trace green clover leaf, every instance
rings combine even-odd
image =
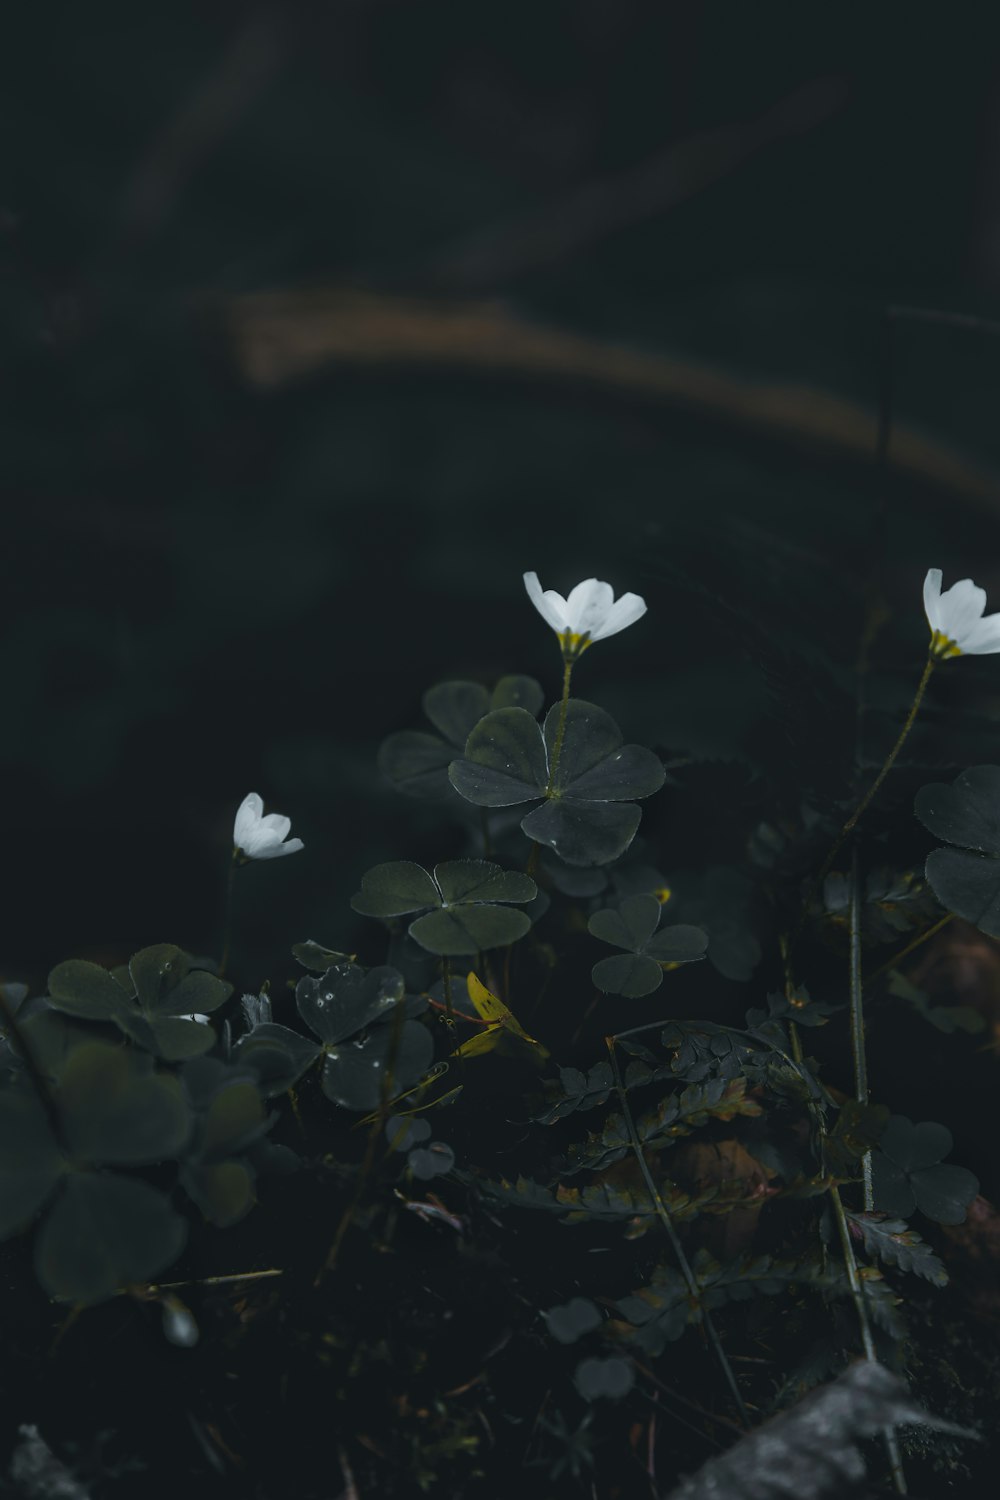
[[[949,911],[973,923],[990,936],[1000,936],[1000,766],[976,766],[963,771],[951,786],[934,782],[919,789],[914,808],[917,817],[937,837],[957,847],[932,850],[926,861],[926,877],[936,896]]]
[[[967,1169],[942,1162],[954,1146],[952,1135],[945,1126],[932,1122],[914,1123],[906,1117],[893,1114],[889,1120],[871,1160],[876,1209],[903,1220],[918,1209],[930,1219],[943,1224],[958,1224],[964,1221],[967,1208],[979,1191],[979,1180]]]
[[[432,909],[409,923],[408,933],[421,947],[439,956],[464,956],[515,942],[531,928],[531,917],[502,903],[525,903],[534,899],[538,892],[533,879],[519,872],[507,872],[488,860],[454,860],[437,865],[432,874],[413,862],[401,861],[378,865],[364,875],[361,888],[350,904],[360,914],[386,919]]]
[[[158,944],[135,953],[128,967],[112,974],[98,965],[84,960],[71,960],[58,964],[49,975],[49,1002],[55,1009],[75,1017],[112,1022],[134,1042],[165,1061],[179,1061],[212,1049],[216,1036],[210,1025],[189,1018],[193,1013],[209,1013],[219,1008],[232,993],[232,986],[194,965],[192,958],[173,944]]]
[[[396,969],[386,966],[366,971],[350,962],[333,965],[322,976],[301,978],[295,989],[299,1015],[318,1039],[318,1043],[287,1027],[267,1020],[253,1026],[234,1048],[236,1059],[253,1073],[265,1098],[286,1091],[322,1056],[321,1088],[331,1101],[343,1107],[364,1111],[377,1107],[382,1099],[383,1077],[389,1075],[390,1098],[410,1088],[427,1070],[433,1058],[433,1040],[427,1028],[408,1017],[415,1003],[404,995],[404,980]]]
[[[639,894],[628,898],[617,908],[605,908],[593,914],[588,921],[588,928],[592,935],[627,952],[598,961],[591,973],[595,985],[604,992],[637,998],[650,994],[661,984],[666,966],[694,961],[704,958],[708,943],[707,935],[697,926],[675,925],[658,929],[664,908],[654,895]]]
[[[13,1085],[0,1093],[0,1237],[22,1231],[53,1200],[36,1240],[34,1264],[43,1287],[53,1297],[87,1303],[99,1302],[130,1281],[148,1280],[176,1259],[186,1240],[187,1226],[164,1194],[145,1183],[106,1170],[107,1165],[144,1165],[179,1157],[191,1135],[192,1115],[176,1077],[155,1072],[152,1058],[102,1041],[90,1041],[74,1049],[51,1092],[59,1127],[58,1139],[37,1097]]]
[[[185,1093],[197,1117],[197,1125],[181,1166],[179,1182],[209,1222],[218,1227],[229,1227],[244,1217],[256,1202],[254,1166],[243,1154],[263,1138],[276,1117],[265,1117],[261,1090],[252,1074],[216,1058],[197,1057],[187,1062],[180,1073]]]
[[[438,732],[404,731],[391,734],[383,742],[378,755],[378,767],[398,790],[410,796],[437,799],[450,796],[452,789],[446,772],[456,750],[463,750],[469,735],[479,720],[492,710],[517,706],[536,717],[545,700],[540,685],[531,677],[513,675],[501,678],[491,694],[478,683],[458,680],[439,683],[424,693],[423,706],[426,717]]]
[[[583,700],[570,699],[566,707],[565,730],[558,762],[550,782],[550,766],[562,710],[555,704],[541,728],[523,708],[504,708],[485,715],[468,736],[463,759],[453,761],[448,772],[452,784],[466,800],[483,807],[504,807],[538,803],[520,822],[525,836],[552,849],[567,865],[588,866],[606,864],[623,854],[633,839],[642,815],[634,800],[648,796],[662,787],[666,775],[658,757],[642,746],[626,745],[615,721],[599,707]]]

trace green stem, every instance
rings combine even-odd
[[[897,967],[900,962],[919,947],[940,931],[954,919],[954,913],[947,913],[930,927],[913,939],[896,954],[865,978],[865,982],[869,984],[891,970]]]
[[[574,662],[573,658],[564,657],[562,695],[555,739],[550,757],[548,777],[544,795],[548,798],[552,792],[559,763],[565,734],[571,679]],[[541,852],[541,845],[533,843],[525,873],[533,877]]]
[[[861,1280],[839,1187],[833,1183],[828,1190],[840,1241],[848,1283],[857,1314],[865,1358],[873,1363],[878,1361],[863,1285]],[[881,1430],[895,1490],[899,1494],[907,1494],[907,1488],[898,1441],[893,1427],[887,1426]],[[808,1108],[816,1124],[823,1170],[826,1171],[826,1125],[822,1109],[811,1101]],[[805,1066],[798,1027],[791,1021],[789,1028],[793,1058],[800,1067]],[[783,942],[782,949],[786,965],[786,986],[791,987],[790,953]],[[866,1183],[866,1204],[870,1172],[870,1167]],[[852,886],[852,898],[856,887]]]
[[[742,1425],[749,1430],[751,1423],[744,1400],[708,1309],[703,1302],[701,1291],[672,1219],[656,1186],[641,1148],[627,1096],[622,1081],[615,1051],[615,1036],[607,1036],[605,1040],[615,1080],[615,1085],[633,1152],[655,1209],[665,1229],[692,1301],[700,1310],[707,1337],[733,1396]]]
[[[861,966],[861,903],[858,850],[856,844],[852,850],[849,908],[849,1002],[855,1097],[860,1105],[867,1105],[869,1098],[864,1028],[863,989]],[[872,1170],[872,1155],[870,1150],[865,1152],[862,1161],[864,1212],[871,1213],[874,1209]]]
[[[266,1270],[253,1271],[245,1273],[235,1273],[184,1280],[168,1283],[145,1283],[138,1289],[144,1294],[154,1295],[162,1291],[172,1290],[195,1286],[213,1286],[276,1277],[284,1274],[282,1269],[273,1268]],[[135,1289],[126,1287],[119,1289],[119,1295],[127,1295]]]
[[[911,730],[921,704],[937,658],[929,654],[913,700],[899,735],[871,786],[857,807],[842,827],[808,893],[792,941],[798,936],[814,899],[819,892],[841,848],[874,798],[896,760],[901,749]]]
[[[455,1019],[452,998],[451,975],[450,963],[447,956],[442,956],[442,976],[443,992],[447,1014],[447,1021],[450,1028],[455,1028]]]
[[[571,678],[574,661],[567,658],[564,662],[562,693],[560,708],[560,713],[555,740],[550,761],[549,774],[546,789],[546,796],[550,794],[553,788],[563,745],[567,717]]]
[[[392,1088],[391,1081],[404,1023],[404,1008],[401,1003],[396,1006],[392,1019],[392,1030],[385,1068],[381,1078],[379,1104],[373,1119],[354,1192],[340,1219],[331,1246],[324,1263],[317,1272],[312,1283],[314,1290],[319,1288],[325,1274],[335,1269],[342,1243],[362,1198],[374,1167],[379,1139],[388,1114]]]
[[[877,1363],[878,1359],[866,1303],[864,1290],[858,1270],[849,1228],[838,1187],[834,1186],[829,1190],[843,1253],[845,1267],[852,1296],[858,1316],[866,1361]],[[904,1495],[908,1492],[899,1444],[893,1427],[888,1425],[883,1428],[881,1433],[888,1459],[896,1494]]]

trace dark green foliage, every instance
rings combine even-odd
[[[255,1169],[247,1153],[275,1121],[265,1117],[261,1091],[252,1073],[226,1065],[213,1058],[196,1058],[185,1064],[180,1077],[197,1119],[196,1130],[184,1157],[178,1180],[209,1222],[222,1229],[236,1223],[248,1213],[255,1201]]]
[[[936,896],[946,909],[976,924],[983,932],[1000,937],[1000,767],[982,764],[963,771],[952,785],[937,783],[921,787],[915,802],[915,814],[934,835],[957,848],[933,850],[927,859],[926,876]]]
[[[607,1101],[613,1085],[612,1067],[606,1062],[597,1062],[586,1073],[574,1068],[560,1068],[558,1083],[551,1082],[546,1085],[547,1106],[543,1112],[533,1117],[541,1124],[550,1124],[577,1110],[591,1109]]]
[[[660,759],[639,745],[626,745],[615,721],[595,704],[571,698],[566,706],[565,731],[558,763],[550,782],[551,764],[562,708],[556,704],[547,715],[542,729],[525,709],[510,708],[487,714],[470,734],[463,759],[454,761],[448,769],[452,784],[468,801],[487,808],[512,807],[535,801],[540,804],[521,818],[520,827],[527,837],[552,849],[566,864],[578,866],[605,865],[620,856],[633,840],[641,815],[634,801],[651,795],[663,785],[664,773]]]
[[[581,1396],[590,1401],[601,1399],[619,1400],[629,1393],[635,1382],[635,1373],[632,1365],[620,1356],[601,1359],[592,1357],[579,1362],[574,1373],[574,1383]]]
[[[602,1318],[599,1308],[590,1299],[578,1297],[565,1304],[548,1309],[544,1314],[549,1331],[555,1339],[564,1344],[573,1343],[602,1324]]]
[[[52,1006],[66,1014],[80,1018],[111,1022],[141,1047],[168,1061],[177,1061],[208,1051],[214,1044],[214,1033],[208,1025],[185,1018],[194,1013],[211,1013],[225,1003],[233,987],[195,965],[194,960],[173,944],[158,944],[134,954],[127,969],[113,975],[99,966],[79,959],[59,963],[49,976],[49,999]]]
[[[714,1119],[728,1122],[737,1117],[756,1117],[762,1114],[762,1107],[757,1101],[746,1096],[746,1078],[718,1079],[690,1085],[678,1093],[665,1095],[656,1107],[637,1115],[634,1122],[638,1140],[644,1149],[662,1150]],[[602,1170],[625,1156],[630,1148],[630,1140],[623,1116],[613,1112],[606,1119],[600,1131],[589,1135],[586,1143],[569,1146],[567,1175],[582,1170]],[[637,1087],[660,1079],[666,1071],[651,1073],[647,1070],[645,1077],[634,1075],[630,1084],[626,1077],[626,1087]]]
[[[593,966],[592,975],[595,985],[604,992],[636,998],[652,993],[662,982],[665,967],[693,961],[704,957],[708,939],[700,928],[681,925],[659,926],[664,908],[655,896],[639,894],[626,898],[618,908],[606,908],[593,914],[587,923],[590,933],[602,941],[626,950],[626,954],[600,960]]]
[[[356,965],[347,963],[333,966],[318,978],[302,978],[296,986],[296,1004],[301,1017],[325,1047],[336,1044],[373,1023],[388,1018],[403,999],[404,988],[402,976],[394,968],[382,967],[366,972]]]
[[[947,1285],[948,1275],[942,1262],[916,1232],[901,1219],[894,1219],[882,1214],[848,1212],[848,1219],[861,1232],[866,1252],[872,1257],[921,1277],[938,1286]]]
[[[428,1121],[419,1117],[411,1118],[392,1114],[385,1122],[385,1135],[394,1151],[406,1152],[431,1136],[431,1127]]]
[[[932,922],[938,909],[934,893],[925,882],[909,871],[893,871],[887,865],[870,870],[865,878],[861,912],[862,940],[874,944],[894,941],[900,936]],[[849,875],[836,871],[825,877],[822,895],[823,907],[828,919],[847,928],[851,881]]]
[[[944,1224],[963,1223],[968,1206],[979,1191],[978,1179],[965,1168],[944,1163],[943,1158],[951,1152],[953,1142],[951,1133],[945,1126],[931,1122],[914,1123],[904,1116],[892,1115],[879,1140],[879,1148],[873,1155],[872,1170],[876,1207],[887,1214],[905,1219],[917,1209],[931,1219]]]
[[[685,872],[672,878],[670,912],[675,921],[695,924],[706,932],[708,939],[707,956],[710,963],[726,978],[736,982],[744,982],[750,979],[761,959],[761,934],[767,930],[767,922],[754,882],[740,870],[727,866],[714,866],[702,873]]]
[[[313,1040],[290,1028],[275,1023],[265,1022],[257,1025],[237,1043],[234,1052],[240,1063],[253,1074],[264,1097],[273,1097],[286,1092],[293,1087],[321,1055],[322,1049]]]
[[[850,1178],[857,1175],[858,1165],[866,1154],[871,1151],[884,1135],[889,1113],[885,1106],[859,1103],[848,1098],[837,1112],[833,1125],[824,1141],[824,1158],[827,1169],[839,1176]],[[878,1207],[888,1207],[879,1203]]]
[[[647,1285],[618,1300],[617,1306],[626,1321],[622,1328],[622,1337],[654,1358],[662,1353],[667,1344],[678,1340],[690,1324],[701,1322],[704,1308],[717,1308],[730,1301],[742,1301],[757,1295],[777,1295],[793,1284],[820,1287],[834,1285],[833,1278],[824,1271],[819,1262],[785,1262],[766,1256],[742,1259],[724,1266],[706,1251],[699,1251],[691,1264],[698,1292],[696,1301],[683,1276],[671,1265],[658,1266]]]
[[[152,1058],[95,1040],[75,1048],[52,1091],[53,1121],[23,1083],[0,1092],[0,1231],[5,1236],[26,1229],[45,1204],[53,1200],[35,1241],[35,1264],[40,1281],[51,1296],[84,1303],[94,1303],[111,1295],[124,1282],[150,1278],[177,1258],[186,1238],[186,1225],[163,1193],[143,1182],[106,1169],[118,1166],[134,1167],[178,1156],[191,1134],[193,1119],[177,1079],[155,1071]]]
[[[366,971],[351,962],[332,965],[322,976],[301,978],[296,987],[296,1004],[301,1018],[318,1039],[317,1043],[286,1027],[267,1021],[254,1025],[233,1050],[237,1061],[253,1073],[264,1096],[272,1097],[290,1088],[322,1056],[321,1088],[329,1099],[342,1107],[362,1111],[378,1106],[386,1088],[391,1098],[417,1081],[431,1064],[434,1043],[427,1029],[409,1016],[414,1007],[405,999],[402,975],[387,965]]]
[[[294,944],[291,950],[293,955],[302,966],[313,971],[323,973],[335,964],[342,962],[351,962],[351,956],[341,952],[327,948],[313,940],[307,940],[306,942]]]
[[[554,1451],[552,1457],[531,1460],[532,1466],[547,1468],[551,1480],[558,1481],[567,1472],[574,1480],[579,1480],[585,1470],[593,1468],[595,1460],[594,1447],[595,1439],[591,1432],[592,1414],[588,1412],[574,1429],[568,1427],[560,1411],[552,1419],[542,1418],[540,1425],[551,1441],[550,1446]]]
[[[362,888],[351,901],[357,912],[387,920],[434,908],[408,924],[408,934],[427,951],[442,956],[464,956],[513,943],[530,929],[531,920],[526,914],[497,903],[528,903],[538,895],[532,878],[517,871],[505,871],[488,860],[451,860],[436,866],[432,876],[420,866],[403,860],[377,866],[362,877]]]
[[[427,1072],[433,1058],[433,1040],[429,1031],[420,1022],[404,1019],[401,1008],[388,1022],[374,1027],[364,1036],[326,1049],[321,1082],[324,1094],[334,1103],[359,1112],[376,1108],[384,1099],[391,1099],[404,1092]]]
[[[458,680],[442,682],[427,690],[423,698],[424,712],[438,734],[422,731],[401,731],[388,736],[383,742],[378,755],[379,769],[398,790],[411,796],[438,799],[453,795],[447,769],[456,749],[463,750],[473,728],[490,710],[517,707],[536,717],[543,705],[544,696],[540,686],[533,678],[515,675],[501,678],[491,694],[478,683]]]
[[[147,1280],[175,1261],[187,1240],[187,1226],[162,1193],[141,1181],[107,1173],[76,1174],[71,1175],[38,1233],[35,1246],[35,1266],[41,1284],[51,1296],[76,1303],[90,1304],[107,1298],[121,1285]]]
[[[788,995],[783,992],[774,992],[767,995],[767,1011],[752,1009],[747,1011],[747,1025],[752,1030],[758,1030],[776,1020],[812,1027],[824,1026],[832,1015],[842,1011],[846,1008],[845,1002],[818,1002],[811,1000],[808,990],[803,985]]]
[[[415,1177],[426,1182],[438,1177],[447,1175],[453,1169],[455,1161],[455,1153],[447,1143],[439,1141],[430,1141],[427,1146],[417,1146],[410,1150],[407,1159],[408,1169]]]

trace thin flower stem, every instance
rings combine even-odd
[[[449,1027],[453,1029],[455,1024],[455,1019],[452,999],[451,968],[448,956],[442,956],[442,984],[448,1023]]]
[[[871,1362],[877,1362],[877,1355],[865,1297],[839,1187],[835,1185],[830,1188],[830,1196],[843,1254],[845,1268],[852,1297],[856,1307],[865,1358]]]
[[[619,1069],[615,1048],[616,1036],[607,1036],[605,1040],[615,1080],[615,1085],[632,1148],[655,1209],[666,1231],[693,1304],[700,1308],[706,1334],[734,1399],[743,1428],[750,1429],[750,1418],[744,1400],[708,1309],[704,1304],[700,1289],[672,1219],[655,1184],[641,1147]]]
[[[858,1319],[863,1351],[867,1360],[877,1363],[877,1354],[865,1297],[839,1187],[834,1182],[829,1189],[830,1200],[839,1235],[847,1278]],[[907,1488],[898,1441],[893,1428],[889,1425],[881,1430],[895,1490],[899,1494],[907,1494]],[[825,1146],[827,1131],[822,1109],[813,1100],[807,1106],[815,1122],[819,1139],[821,1161],[826,1171]],[[794,1022],[789,1022],[792,1055],[799,1068],[805,1067],[799,1029]],[[789,947],[781,942],[786,972],[786,989],[790,991],[792,984]],[[866,1201],[870,1174],[870,1170],[866,1185]]]
[[[167,1283],[145,1283],[138,1290],[143,1294],[153,1296],[163,1291],[173,1290],[196,1286],[214,1286],[282,1276],[285,1272],[279,1268],[271,1269],[241,1273],[235,1273],[184,1280]],[[121,1288],[118,1293],[125,1296],[135,1288]]]
[[[335,1269],[341,1246],[363,1196],[375,1163],[378,1143],[389,1109],[392,1075],[396,1062],[404,1021],[404,1006],[397,1004],[392,1019],[392,1030],[386,1065],[381,1077],[379,1105],[374,1115],[354,1192],[340,1219],[326,1259],[315,1275],[312,1285],[314,1290],[319,1288],[325,1275]]]
[[[793,945],[803,926],[810,908],[834,862],[837,855],[884,782],[912,728],[921,704],[937,658],[929,654],[913,700],[899,735],[870,788],[844,825],[832,846],[806,897],[792,940]]]
[[[851,1293],[858,1316],[865,1358],[872,1363],[878,1362],[863,1286],[858,1270],[849,1228],[838,1187],[834,1186],[829,1190],[842,1248]],[[888,1424],[880,1431],[886,1451],[894,1488],[897,1494],[906,1495],[908,1491],[900,1450],[894,1427]]]
[[[913,939],[897,953],[870,974],[865,977],[865,983],[870,984],[883,975],[896,968],[901,961],[954,920],[954,913],[947,913],[930,927]]]
[[[861,905],[858,849],[856,843],[852,850],[849,908],[849,1002],[851,1039],[854,1075],[855,1096],[859,1104],[866,1105],[869,1099],[864,1027],[863,998],[863,986],[861,968]],[[864,1154],[862,1160],[864,1212],[871,1213],[874,1209],[872,1170],[872,1155],[869,1149]]]
[[[546,790],[547,795],[552,791],[561,754],[566,725],[571,679],[574,662],[573,658],[567,658],[564,663],[562,693],[558,725],[550,763],[548,780]]]
[[[552,792],[563,746],[567,717],[571,678],[575,658],[564,657],[562,694],[556,735],[549,764],[549,772],[544,796],[548,797]],[[541,844],[533,843],[526,868],[526,873],[533,877],[541,852]]]

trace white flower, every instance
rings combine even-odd
[[[987,593],[970,579],[961,580],[941,594],[942,570],[933,568],[928,570],[924,583],[923,594],[925,611],[932,631],[931,654],[940,659],[964,654],[986,654],[1000,652],[1000,612],[983,618]]]
[[[250,793],[242,802],[237,812],[234,825],[234,846],[250,859],[266,859],[293,853],[305,847],[301,839],[293,838],[285,842],[291,826],[289,817],[276,814],[263,815],[263,801],[257,793]]]
[[[205,1024],[210,1024],[210,1016],[200,1013],[190,1013],[179,1016],[178,1019],[182,1019]]]
[[[526,572],[523,576],[528,595],[537,610],[558,635],[566,658],[575,658],[592,643],[612,636],[638,620],[647,610],[646,602],[636,594],[626,593],[615,602],[612,588],[608,583],[592,578],[579,582],[565,599],[554,590],[542,591],[536,572]]]

